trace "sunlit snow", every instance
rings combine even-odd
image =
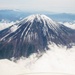
[[[12,25],[14,26],[10,28],[11,32],[15,32],[17,30],[18,26],[16,25]]]

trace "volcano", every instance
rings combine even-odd
[[[35,53],[39,54],[40,53],[46,52],[44,51],[51,49],[48,46],[48,45],[53,43],[57,45],[58,47],[59,45],[66,46],[68,48],[72,46],[73,43],[75,43],[75,39],[74,41],[75,35],[75,30],[73,30],[65,26],[54,21],[48,17],[44,15],[36,14],[37,15],[32,15],[25,18],[19,22],[13,25],[8,28],[4,29],[5,30],[0,31],[0,59],[7,58],[9,59],[13,57],[18,58],[22,56],[27,57],[28,57],[32,54]]]

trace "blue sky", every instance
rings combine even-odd
[[[71,13],[75,13],[75,0],[0,0],[0,9],[17,9],[26,10],[35,11],[33,10],[38,11],[45,11],[56,12],[60,12],[64,13],[62,12]]]

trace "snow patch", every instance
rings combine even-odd
[[[18,26],[17,25],[13,25],[10,29],[11,32],[15,32],[18,28]]]

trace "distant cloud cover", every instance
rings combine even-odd
[[[33,10],[38,11],[45,11],[58,12],[64,12],[71,13],[75,13],[75,0],[0,0],[0,9],[19,9],[24,10],[28,10],[32,11],[30,10],[35,11]]]

